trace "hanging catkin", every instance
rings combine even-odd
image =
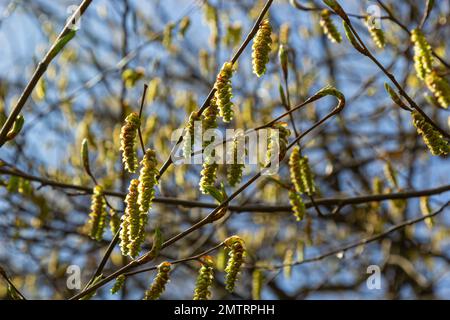
[[[365,23],[367,27],[371,37],[377,47],[381,49],[385,47],[385,36],[383,30],[375,25],[372,20],[374,18],[370,17],[366,17]]]
[[[171,268],[171,264],[168,262],[162,262],[158,267],[158,272],[153,282],[150,287],[145,293],[143,300],[154,300],[158,299],[163,292],[164,292],[166,284],[169,282],[169,275]]]
[[[414,29],[411,33],[411,40],[414,45],[414,57],[415,67],[417,74],[420,79],[424,80],[428,72],[432,71],[432,66],[433,58],[431,48],[424,35],[420,29]]]
[[[335,43],[339,43],[342,41],[342,37],[337,28],[333,22],[330,15],[330,11],[327,9],[323,9],[321,13],[321,15],[320,24],[324,32],[328,37],[330,41]]]
[[[139,207],[137,203],[138,193],[139,180],[133,179],[130,183],[128,193],[125,199],[126,207],[121,226],[122,229],[120,233],[120,246],[123,254],[125,255],[129,254],[131,257],[135,257],[137,255],[136,248],[136,241],[139,235],[141,217],[140,216]]]
[[[232,94],[232,87],[231,80],[233,72],[233,66],[231,62],[226,62],[223,66],[217,77],[214,87],[216,91],[215,95],[220,112],[220,116],[222,117],[224,122],[229,122],[232,120],[234,112],[232,108],[233,108],[233,103],[231,102]]]
[[[297,222],[303,220],[306,210],[305,205],[300,195],[297,193],[293,191],[289,191],[289,198],[293,213],[296,218]]]
[[[263,274],[260,269],[255,269],[252,274],[252,299],[255,300],[259,300],[261,299],[261,295],[263,283],[264,279]]]
[[[106,223],[106,216],[107,214],[106,209],[106,205],[105,200],[103,194],[103,190],[101,186],[95,186],[93,194],[91,200],[91,211],[89,215],[89,219],[88,224],[90,227],[90,231],[89,236],[93,239],[95,239],[99,241],[102,240],[105,227]]]
[[[114,294],[115,294],[121,290],[125,282],[126,276],[122,274],[117,277],[115,282],[112,288],[111,289],[111,293]]]
[[[201,268],[200,268],[195,287],[193,300],[207,300],[211,297],[211,293],[210,288],[212,284],[214,277],[214,267],[213,269],[214,263],[212,257],[208,256],[204,256],[201,260]]]
[[[229,258],[227,262],[227,265],[225,269],[226,275],[226,289],[230,292],[234,291],[235,284],[242,264],[244,260],[245,249],[244,242],[241,238],[235,235],[225,240],[224,243],[230,250],[229,253]]]
[[[447,109],[450,105],[450,86],[448,82],[437,74],[436,71],[432,71],[426,75],[425,80],[426,83],[431,92],[433,93],[437,101],[441,107]]]
[[[138,164],[137,154],[136,153],[135,146],[137,134],[137,131],[140,125],[140,120],[138,114],[134,113],[130,113],[126,118],[125,123],[122,127],[120,135],[121,146],[120,149],[122,152],[123,163],[125,164],[125,169],[132,173],[136,171]]]
[[[239,154],[245,152],[245,150],[240,150],[242,145],[243,145],[244,141],[242,141],[243,137],[241,136],[236,136],[233,140],[232,155],[232,163],[227,166],[227,179],[229,184],[233,187],[240,183],[242,179],[243,170],[245,166],[244,163],[244,154]]]
[[[313,195],[316,191],[313,174],[311,169],[309,165],[309,159],[305,156],[301,156],[300,149],[297,145],[293,150],[290,157],[289,161],[291,180],[297,192],[303,194]]]
[[[287,149],[288,142],[288,138],[292,132],[286,127],[286,123],[282,122],[278,122],[273,125],[270,130],[270,135],[268,140],[267,157],[266,165],[269,165],[273,161],[272,157],[278,156],[278,160],[283,159],[286,153]]]
[[[158,183],[157,176],[159,172],[157,168],[157,163],[156,154],[154,150],[147,150],[141,163],[141,168],[139,178],[139,193],[137,203],[138,201],[139,208],[142,213],[147,213],[151,207],[152,203],[155,193],[155,187]]]
[[[195,133],[195,126],[196,122],[200,120],[200,118],[197,113],[196,111],[195,111],[190,114],[189,120],[186,126],[185,133],[183,139],[183,156],[186,158],[190,158],[193,151],[196,138]]]
[[[253,71],[259,78],[264,74],[266,70],[266,66],[269,61],[269,54],[271,50],[272,41],[271,36],[272,28],[268,19],[264,19],[261,23],[257,32],[255,36],[252,48],[252,57]]]
[[[418,112],[414,111],[412,114],[412,118],[414,126],[416,127],[417,131],[422,137],[425,143],[433,155],[441,156],[446,155],[450,152],[450,147],[448,143],[436,129]]]

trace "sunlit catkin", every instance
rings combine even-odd
[[[259,300],[261,299],[261,295],[263,283],[264,279],[262,271],[258,269],[256,269],[253,271],[252,278],[252,299],[255,300]]]
[[[323,9],[321,13],[320,24],[324,32],[328,37],[331,42],[339,43],[342,41],[342,37],[338,30],[336,26],[333,22],[330,15],[330,11],[327,9]]]
[[[125,199],[126,207],[123,219],[121,226],[122,230],[120,234],[121,242],[120,244],[122,252],[124,255],[128,254],[133,257],[137,255],[135,242],[139,235],[140,225],[140,213],[138,203],[137,205],[139,180],[133,179],[130,183],[128,193]]]
[[[125,169],[132,173],[136,171],[138,164],[137,154],[136,153],[135,146],[137,134],[137,131],[140,125],[140,121],[139,117],[137,113],[131,113],[126,117],[125,123],[122,127],[120,135],[121,147],[123,163],[125,164]]]
[[[195,111],[191,113],[191,114],[185,129],[185,133],[183,137],[183,156],[186,158],[190,158],[191,155],[193,151],[196,138],[195,135],[195,128],[196,122],[200,120],[200,118],[197,113]]]
[[[292,151],[289,160],[289,164],[291,181],[295,188],[296,192],[302,194],[306,192],[306,187],[302,178],[302,173],[300,165],[301,159],[300,148],[297,146],[295,146]]]
[[[293,213],[296,218],[297,222],[303,220],[306,210],[305,205],[300,195],[297,193],[293,191],[289,191],[289,198]]]
[[[222,117],[224,122],[229,122],[232,120],[234,112],[232,108],[233,108],[233,103],[231,102],[232,94],[232,87],[231,80],[233,72],[233,66],[231,62],[225,62],[220,72],[217,77],[214,87],[216,91],[215,95],[220,112],[220,116]]]
[[[411,113],[414,126],[416,127],[417,131],[422,137],[425,143],[433,155],[440,156],[447,155],[450,151],[450,147],[448,143],[436,129],[419,113],[419,112],[415,111]]]
[[[232,163],[227,166],[227,179],[229,184],[233,187],[240,183],[242,179],[243,172],[244,166],[245,168],[244,162],[245,150],[240,150],[244,142],[240,136],[236,136],[233,141],[232,154]]]
[[[282,160],[286,154],[288,142],[288,138],[292,132],[286,127],[286,123],[282,122],[278,122],[273,125],[270,130],[270,135],[268,139],[267,158],[266,165],[270,164],[277,158],[277,160]]]
[[[253,41],[252,52],[252,57],[253,71],[259,78],[264,74],[266,70],[266,66],[269,61],[269,54],[271,50],[272,41],[271,36],[272,28],[268,19],[264,19],[261,23]]]
[[[193,300],[207,300],[211,297],[211,293],[210,288],[212,284],[214,277],[214,267],[213,269],[214,263],[212,257],[208,256],[204,256],[201,260],[202,265],[199,271],[194,291],[194,295]]]
[[[226,279],[225,283],[226,285],[226,289],[231,293],[234,289],[237,278],[240,271],[240,268],[244,260],[245,249],[244,242],[241,238],[235,235],[225,240],[224,243],[230,250],[229,253],[229,258],[227,262],[227,265],[225,269],[226,275]]]
[[[89,219],[88,224],[90,228],[89,236],[93,239],[95,239],[99,241],[102,240],[103,235],[106,223],[106,216],[107,214],[106,209],[106,205],[105,200],[103,194],[103,190],[101,186],[95,186],[93,194],[91,200],[91,211],[89,215]]]
[[[166,285],[169,281],[169,275],[171,268],[171,264],[168,262],[162,262],[158,267],[158,272],[153,282],[150,287],[145,293],[143,300],[154,300],[158,299],[163,292],[164,292]]]
[[[432,71],[426,75],[425,80],[427,86],[434,95],[437,101],[441,107],[447,109],[450,105],[450,86],[448,82],[443,78],[438,75],[435,71]]]
[[[377,47],[381,49],[385,47],[385,36],[383,31],[381,28],[381,26],[377,26],[374,22],[372,17],[367,17],[365,21],[365,23],[367,27],[371,37]]]
[[[426,74],[432,70],[433,57],[431,47],[420,29],[414,29],[411,33],[411,40],[414,45],[414,57],[415,67],[418,77],[424,81]]]
[[[111,293],[114,294],[115,294],[121,290],[125,282],[126,276],[122,274],[117,277],[115,282],[112,288],[111,289]]]
[[[156,154],[154,150],[149,149],[144,156],[143,160],[141,162],[141,168],[139,177],[139,181],[140,181],[138,190],[139,192],[137,201],[140,209],[141,213],[147,213],[151,206],[155,193],[155,187],[157,184],[157,178],[158,172]]]

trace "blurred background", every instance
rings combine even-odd
[[[217,263],[212,299],[252,299],[252,274],[256,266],[264,266],[262,299],[450,299],[450,277],[449,210],[444,210],[438,217],[398,230],[377,241],[290,268],[281,268],[280,264],[311,258],[385,231],[394,225],[438,209],[449,200],[449,193],[436,193],[429,197],[348,204],[339,209],[334,199],[432,189],[450,185],[448,158],[432,156],[413,126],[410,114],[395,105],[383,88],[387,78],[375,64],[355,50],[346,38],[339,16],[331,16],[343,38],[341,43],[331,43],[319,25],[322,1],[289,1],[275,0],[269,11],[273,32],[273,46],[266,74],[259,79],[252,73],[251,46],[246,47],[232,80],[236,117],[229,125],[219,121],[220,129],[233,128],[249,129],[264,124],[285,111],[279,93],[279,86],[284,84],[278,58],[279,43],[289,48],[288,90],[292,106],[301,103],[325,85],[332,84],[346,96],[347,104],[342,113],[301,140],[303,151],[309,157],[319,191],[314,199],[320,204],[320,214],[310,205],[305,220],[297,222],[289,208],[288,190],[282,185],[290,185],[289,168],[284,161],[277,175],[260,179],[231,202],[234,207],[223,220],[203,228],[164,250],[157,262],[181,258],[207,250],[235,233],[246,240],[248,255],[235,293],[229,294],[224,288],[223,251],[214,252]],[[132,111],[138,111],[144,83],[149,85],[143,116],[143,136],[146,146],[155,148],[160,166],[166,160],[173,145],[170,139],[173,131],[184,126],[191,112],[199,108],[211,89],[222,64],[231,58],[245,38],[262,8],[265,1],[181,0],[94,0],[82,18],[76,36],[52,63],[23,110],[25,124],[19,136],[0,149],[0,263],[17,288],[30,299],[66,299],[78,292],[67,287],[67,266],[80,266],[83,286],[94,272],[112,236],[108,229],[102,241],[90,240],[85,227],[90,209],[90,194],[94,184],[84,170],[80,158],[81,140],[88,139],[93,174],[105,189],[116,192],[107,199],[119,216],[124,208],[123,197],[133,176],[124,172],[119,149],[119,132],[125,118]],[[14,1],[0,0],[0,125],[4,121],[39,62],[64,26],[76,1],[21,0]],[[449,130],[449,112],[437,104],[427,86],[416,76],[409,32],[419,25],[426,9],[424,1],[381,1],[393,16],[380,19],[387,44],[382,50],[375,45],[364,22],[370,6],[377,5],[383,18],[389,15],[377,1],[341,0],[341,4],[348,13],[353,13],[352,23],[373,54],[395,77],[423,110],[444,129]],[[151,209],[146,246],[150,246],[153,229],[159,225],[166,240],[185,229],[212,211],[196,205],[178,205],[160,201]],[[214,204],[216,200],[197,191],[201,165],[172,166],[163,176],[156,196]],[[450,1],[435,1],[423,30],[434,51],[444,62],[435,59],[435,68],[447,81],[450,75],[449,40]],[[199,264],[193,261],[176,265],[162,299],[191,299]],[[111,283],[99,290],[93,299],[141,299],[155,272],[145,272],[128,278],[124,289],[116,295],[110,295]],[[330,111],[336,101],[327,97],[293,114],[295,125],[301,133]],[[381,271],[381,290],[370,290],[366,284],[369,265],[378,265]],[[116,247],[103,273],[109,274],[129,262]],[[223,183],[229,195],[235,190],[227,184],[225,167],[220,166],[217,184]],[[0,298],[11,298],[6,282],[0,281]],[[255,173],[255,167],[245,169],[243,183]],[[260,210],[245,210],[256,204]]]

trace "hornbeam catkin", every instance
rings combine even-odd
[[[199,271],[194,292],[193,300],[207,300],[210,298],[211,294],[210,288],[212,284],[214,277],[214,267],[213,269],[214,263],[212,257],[208,256],[204,256],[201,260],[202,265]]]
[[[448,82],[443,78],[438,75],[435,71],[432,71],[426,75],[425,80],[426,83],[431,92],[433,93],[437,101],[441,107],[447,109],[450,105],[450,86]]]
[[[313,173],[309,165],[309,160],[307,156],[303,156],[300,160],[300,165],[303,183],[305,186],[305,193],[311,196],[312,195],[316,192],[316,190]]]
[[[141,213],[147,213],[151,207],[152,203],[155,193],[155,187],[158,182],[156,178],[159,172],[157,168],[157,163],[156,154],[154,150],[149,149],[144,156],[143,160],[141,162],[141,168],[139,178],[139,182],[140,180],[138,191],[139,191],[137,203],[138,203]]]
[[[433,155],[441,156],[446,155],[450,152],[450,147],[448,143],[436,129],[418,112],[414,111],[412,114],[412,118],[414,126],[416,127],[417,131],[422,137],[425,143]]]
[[[125,169],[132,173],[136,171],[138,164],[137,153],[136,155],[135,144],[137,135],[137,131],[140,125],[140,121],[139,117],[137,113],[131,113],[126,117],[125,123],[122,127],[120,135],[121,146],[120,149],[122,152],[123,163],[125,164]]]
[[[193,151],[195,140],[195,122],[199,121],[200,117],[198,115],[195,111],[190,114],[189,120],[186,126],[185,133],[183,139],[183,156],[186,158],[190,158],[191,154]]]
[[[150,287],[145,293],[143,300],[154,300],[158,299],[163,292],[164,292],[166,284],[169,282],[169,275],[171,268],[171,264],[168,262],[162,262],[158,267],[158,272],[153,282]]]
[[[140,216],[139,207],[137,203],[138,194],[138,190],[139,180],[134,179],[130,182],[128,194],[125,199],[126,207],[124,215],[121,226],[122,228],[120,235],[120,246],[123,254],[126,255],[128,254],[133,257],[137,255],[136,246],[133,242],[137,239],[139,235],[140,225]]]
[[[264,278],[262,273],[261,270],[257,269],[256,268],[253,272],[252,277],[252,299],[255,300],[259,300],[261,299],[261,295],[263,283]]]
[[[286,153],[287,149],[288,142],[288,138],[292,132],[285,126],[287,125],[283,122],[279,122],[274,124],[270,130],[270,135],[268,140],[267,156],[267,160],[266,165],[269,165],[272,161],[272,157],[277,155],[279,160],[283,159]]]
[[[126,276],[122,274],[117,277],[115,282],[112,288],[111,287],[111,292],[112,294],[116,294],[117,292],[121,290],[125,282]]]
[[[272,28],[268,19],[264,19],[261,23],[257,32],[254,39],[252,49],[252,57],[253,71],[259,78],[264,74],[266,70],[266,66],[269,61],[269,54],[271,50],[272,41],[271,36]]]
[[[432,66],[433,58],[431,48],[424,35],[420,29],[414,29],[411,33],[411,40],[414,45],[414,57],[415,67],[417,74],[420,79],[424,80],[427,73],[432,71]]]
[[[302,178],[302,174],[300,166],[301,159],[300,148],[297,146],[295,146],[292,151],[289,160],[289,164],[291,181],[295,188],[296,192],[302,194],[306,192],[306,187]]]
[[[245,166],[243,163],[242,155],[238,155],[239,151],[240,144],[241,142],[239,137],[238,136],[234,138],[233,143],[232,153],[233,159],[231,164],[227,166],[227,179],[229,184],[233,187],[240,183],[242,179],[243,171],[243,170]]]
[[[223,119],[224,122],[229,122],[232,120],[234,112],[232,108],[234,104],[231,102],[232,94],[232,86],[231,81],[233,70],[233,66],[231,62],[225,62],[220,72],[217,77],[214,87],[216,89],[215,98],[216,96],[218,106],[220,110],[220,115]]]
[[[293,213],[296,218],[297,222],[303,220],[306,210],[305,205],[300,195],[297,193],[293,191],[289,191],[289,198]]]
[[[244,260],[245,249],[244,242],[241,238],[235,235],[225,240],[224,243],[230,250],[229,253],[229,258],[227,262],[227,265],[225,269],[226,275],[226,279],[225,283],[226,285],[226,289],[230,292],[234,291],[236,281],[242,264]]]
[[[321,15],[320,24],[325,34],[327,35],[331,42],[339,43],[342,41],[342,37],[337,28],[333,22],[330,16],[330,11],[327,9],[323,9],[321,13]]]
[[[377,47],[381,49],[385,47],[385,36],[383,30],[372,23],[372,17],[367,17],[365,21],[365,23],[372,38]]]
[[[89,236],[93,239],[95,239],[99,241],[102,240],[103,235],[106,223],[106,216],[107,214],[106,209],[106,205],[105,200],[103,194],[103,190],[101,186],[95,186],[91,201],[91,211],[89,215],[90,219],[89,219],[88,223],[90,227],[90,231]]]
[[[203,194],[207,194],[208,192],[207,191],[208,187],[214,186],[214,184],[217,178],[217,173],[218,165],[215,163],[204,162],[202,171],[200,172],[201,178],[199,184],[200,190]]]

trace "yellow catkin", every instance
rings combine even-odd
[[[437,101],[441,107],[447,109],[450,105],[450,86],[448,82],[443,78],[438,75],[434,70],[426,75],[425,80],[426,84],[429,89],[434,95]]]
[[[420,207],[422,215],[425,216],[430,215],[432,212],[431,207],[429,202],[429,198],[425,196],[421,197],[420,198]],[[433,226],[433,222],[432,218],[426,218],[424,221],[427,226],[427,227],[431,229]]]
[[[287,279],[291,278],[292,272],[292,265],[294,261],[294,250],[290,249],[287,249],[285,253],[283,261],[283,265],[285,265],[283,269],[283,273],[286,280]]]
[[[105,200],[103,194],[103,190],[101,186],[95,186],[91,201],[91,211],[89,215],[89,219],[88,223],[90,227],[90,231],[89,236],[93,239],[95,239],[99,241],[102,240],[105,227],[106,223],[106,217],[107,213],[106,210],[106,205]]]
[[[114,236],[116,234],[120,227],[121,222],[120,221],[120,217],[118,213],[113,209],[110,209],[109,216],[110,214],[110,224],[109,222],[111,232]]]
[[[236,136],[233,141],[232,156],[232,163],[227,166],[227,179],[229,184],[233,187],[240,183],[242,179],[243,172],[244,166],[245,168],[244,162],[243,155],[238,154],[239,148],[241,147],[241,143],[243,143],[242,139],[238,136]]]
[[[145,293],[143,300],[155,300],[159,298],[164,291],[167,283],[169,282],[169,275],[171,268],[171,264],[168,262],[162,262],[158,267],[158,272],[153,282],[150,287]]]
[[[306,189],[306,187],[302,178],[302,174],[300,164],[301,159],[300,148],[297,146],[295,146],[292,151],[289,160],[289,164],[291,181],[295,188],[296,192],[300,193],[301,194],[305,193]]]
[[[433,155],[437,156],[441,156],[446,155],[450,152],[450,147],[448,143],[436,129],[418,112],[412,112],[412,117],[413,123],[416,128],[418,133],[422,136],[424,142],[427,146]]]
[[[126,276],[122,274],[117,277],[115,282],[112,288],[111,289],[111,293],[114,294],[115,294],[121,290],[125,282]]]
[[[300,195],[297,193],[293,191],[289,191],[289,198],[293,213],[296,218],[297,222],[303,220],[306,210],[305,205]]]
[[[128,193],[125,199],[126,207],[121,227],[122,229],[120,236],[121,241],[120,244],[122,251],[124,255],[128,254],[132,257],[134,257],[138,254],[137,250],[136,241],[139,237],[140,223],[141,218],[138,203],[137,205],[138,192],[139,180],[133,179],[130,183]]]
[[[141,163],[141,168],[139,178],[139,182],[140,180],[138,191],[139,191],[138,200],[137,200],[141,213],[147,213],[151,207],[152,203],[155,193],[155,187],[158,183],[157,178],[158,172],[156,154],[154,150],[147,150]]]
[[[210,288],[212,284],[214,277],[214,262],[211,256],[206,256],[201,258],[201,268],[200,268],[195,287],[193,300],[207,300],[211,297],[211,293]]]
[[[233,72],[233,66],[231,62],[226,62],[223,66],[217,77],[214,87],[216,91],[215,95],[220,112],[220,116],[222,117],[224,122],[229,122],[232,120],[234,112],[232,108],[233,108],[233,104],[231,98],[233,97],[232,92],[232,87],[231,80]]]
[[[367,27],[371,37],[377,47],[381,49],[385,47],[385,36],[383,30],[372,23],[373,18],[369,17],[367,17],[365,21],[365,23]]]
[[[255,300],[261,300],[261,295],[263,283],[264,279],[262,271],[258,269],[256,269],[253,271],[252,278],[252,299]]]
[[[267,151],[267,158],[266,165],[269,165],[271,162],[273,157],[278,155],[278,160],[282,160],[286,154],[288,142],[288,138],[292,132],[287,128],[286,129],[286,124],[282,122],[278,123],[274,124],[270,130],[270,134],[269,139]]]
[[[135,146],[137,134],[137,131],[140,125],[140,121],[139,117],[137,113],[131,113],[126,117],[125,123],[122,127],[120,135],[121,147],[123,163],[125,164],[125,169],[132,173],[136,171],[138,164],[137,154],[136,153]]]
[[[195,111],[191,113],[190,117],[185,129],[185,133],[183,139],[183,156],[186,158],[190,158],[191,155],[193,151],[195,140],[195,122],[200,121],[200,117],[198,115]]]
[[[330,41],[335,43],[339,43],[342,41],[342,37],[337,28],[333,22],[330,15],[330,11],[327,9],[323,9],[321,13],[320,24],[324,32],[328,37]]]
[[[227,265],[225,269],[226,275],[226,279],[225,283],[226,285],[226,289],[230,292],[234,291],[236,281],[239,273],[240,272],[240,268],[244,260],[245,251],[245,247],[244,242],[240,237],[236,236],[232,236],[224,241],[224,244],[230,249],[229,254],[229,258],[227,262]]]
[[[305,193],[311,196],[311,195],[315,194],[316,190],[313,173],[309,164],[309,160],[307,156],[303,156],[300,160],[300,164],[301,172],[303,183],[305,187]]]
[[[272,28],[268,19],[264,19],[261,23],[257,32],[254,39],[252,49],[252,57],[253,71],[259,78],[264,74],[266,70],[266,66],[269,61],[269,54],[271,50],[272,41],[271,36]]]
[[[420,29],[414,29],[411,33],[411,40],[414,45],[414,59],[416,72],[419,78],[423,80],[428,72],[432,71],[432,67],[433,59],[431,47],[426,39],[426,38]]]

